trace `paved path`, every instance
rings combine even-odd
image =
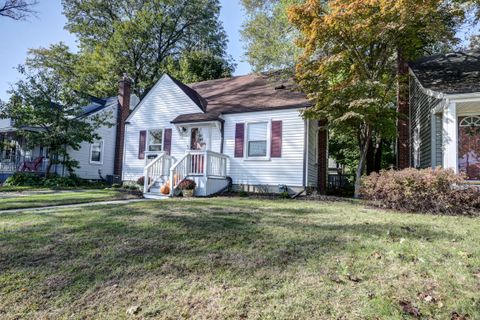
[[[12,209],[4,210],[0,210],[0,215],[3,213],[10,213],[30,211],[43,211],[55,209],[59,209],[72,208],[80,207],[97,206],[104,205],[125,204],[148,201],[153,201],[149,199],[131,199],[129,200],[117,200],[97,202],[93,202],[77,204],[73,204],[53,206],[44,207],[30,208]]]

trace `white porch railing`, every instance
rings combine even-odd
[[[149,163],[145,166],[144,171],[144,193],[148,193],[150,189],[156,182],[168,177],[170,172],[170,168],[174,162],[174,157],[170,156],[165,153],[161,153]]]
[[[171,167],[170,172],[170,187],[171,185],[170,195],[173,196],[176,189],[181,181],[188,177],[193,177],[197,176],[211,178],[226,178],[227,174],[227,166],[228,156],[223,154],[211,151],[188,151],[182,158]]]

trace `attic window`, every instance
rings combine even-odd
[[[277,86],[276,85],[275,90],[282,90],[286,89],[285,85],[281,84],[283,85]]]

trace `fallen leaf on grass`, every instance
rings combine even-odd
[[[404,312],[412,316],[417,317],[417,318],[421,316],[420,310],[416,307],[409,301],[400,301],[400,305],[401,305]]]
[[[451,316],[451,320],[467,320],[469,319],[469,315],[468,314],[466,315],[462,315],[456,312],[452,312]]]
[[[357,283],[362,281],[362,279],[358,277],[354,276],[350,274],[347,275],[349,276],[347,276],[350,281],[355,282]]]

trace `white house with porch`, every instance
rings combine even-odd
[[[297,91],[293,81],[284,81],[271,76],[259,74],[207,81],[188,86],[168,75],[164,74],[126,120],[122,177],[123,181],[135,181],[144,176],[144,192],[147,197],[161,197],[160,189],[164,184],[171,186],[169,193],[173,195],[178,184],[185,178],[193,179],[197,185],[195,192],[197,196],[206,196],[214,194],[226,188],[231,180],[234,186],[251,190],[275,192],[287,190],[292,193],[317,186],[318,176],[327,176],[327,163],[318,164],[318,154],[317,149],[319,132],[317,122],[303,119],[301,112],[311,105],[304,95]]]
[[[418,168],[440,167],[453,169],[457,173],[465,173],[469,180],[480,180],[480,51],[468,51],[466,52],[456,52],[425,57],[410,64],[410,135],[411,165]]]

